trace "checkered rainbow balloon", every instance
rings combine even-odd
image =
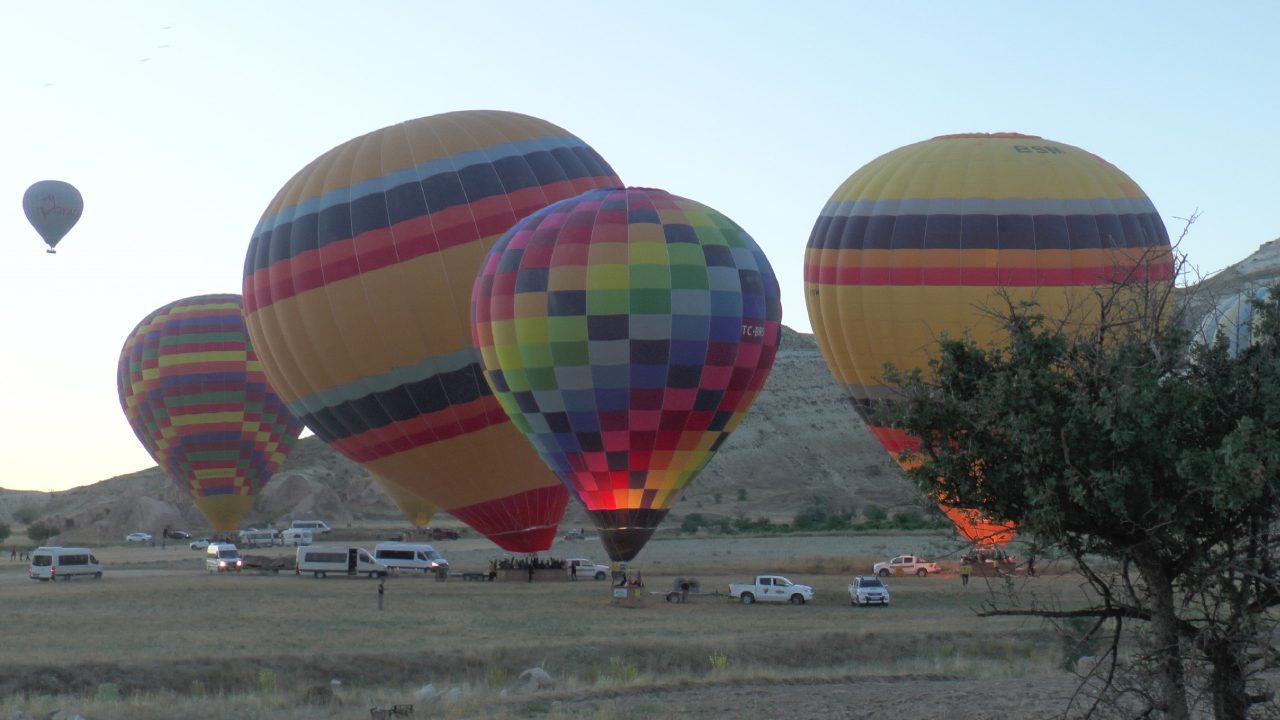
[[[625,561],[636,556],[692,478],[705,466],[746,413],[770,371],[779,341],[781,313],[778,285],[771,266],[753,239],[727,217],[704,205],[654,189],[597,189],[552,205],[522,220],[497,241],[485,259],[472,293],[472,339],[481,352],[486,378],[508,415],[593,518],[611,559]]]

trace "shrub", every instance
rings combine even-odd
[[[118,685],[114,683],[101,683],[97,685],[95,692],[95,700],[102,702],[114,702],[119,700],[120,694],[120,689]]]
[[[712,672],[715,673],[721,672],[725,670],[727,666],[728,658],[726,654],[718,651],[709,656],[709,660]]]
[[[274,693],[276,689],[276,676],[273,670],[263,669],[258,671],[256,678],[258,690],[261,695],[269,695]]]
[[[869,504],[863,508],[863,516],[869,523],[876,524],[884,522],[888,519],[888,515],[884,509],[874,504]]]
[[[748,500],[748,492],[746,488],[739,488],[737,492],[737,500],[741,502]]]
[[[626,684],[634,681],[638,675],[638,667],[633,663],[626,663],[623,658],[618,656],[611,656],[609,659],[609,666],[605,673],[605,677],[611,681],[618,684]]]
[[[702,514],[698,513],[691,513],[682,518],[680,530],[685,533],[695,533],[705,524],[705,520]]]
[[[27,532],[28,538],[38,543],[42,543],[59,533],[57,528],[43,522],[38,522],[28,525]]]

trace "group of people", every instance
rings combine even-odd
[[[542,558],[535,555],[526,557],[509,557],[491,562],[491,570],[507,570],[516,569],[520,570],[565,569],[565,560],[553,558]]]
[[[961,558],[960,575],[963,585],[968,586],[974,563],[991,563],[997,576],[1006,576],[1014,572],[1018,566],[1016,559],[999,547],[992,551],[980,550],[966,554]],[[1025,572],[1028,577],[1034,577],[1036,573],[1034,555],[1026,561]]]
[[[20,551],[15,547],[11,545],[10,560],[15,561],[21,560],[26,561],[30,561],[30,550],[24,550]]]

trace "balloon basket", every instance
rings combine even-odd
[[[628,585],[626,586],[615,586],[611,588],[611,605],[616,607],[637,608],[644,607],[646,594],[643,585]]]

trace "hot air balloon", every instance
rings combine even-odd
[[[872,421],[873,403],[891,398],[882,378],[884,364],[926,370],[930,349],[942,334],[956,339],[967,333],[981,345],[1001,334],[999,323],[984,310],[1001,308],[1000,290],[1015,302],[1034,299],[1047,319],[1060,319],[1095,302],[1094,290],[1118,283],[1173,282],[1172,256],[1167,232],[1151,201],[1127,175],[1097,156],[1073,146],[1028,135],[1005,133],[943,136],[903,147],[875,159],[850,176],[829,199],[812,230],[805,257],[805,293],[812,326],[827,364],[883,446],[896,458],[916,439]],[[1014,536],[1010,525],[942,504],[963,537],[980,544],[1003,544]]]
[[[1249,347],[1255,338],[1256,326],[1253,302],[1264,302],[1269,296],[1269,287],[1248,287],[1221,299],[1208,311],[1197,327],[1194,340],[1205,345],[1211,345],[1219,334],[1223,334],[1228,344],[1228,353],[1233,357],[1242,350]]]
[[[637,555],[689,482],[707,463],[745,415],[770,371],[779,340],[781,313],[777,281],[765,256],[747,233],[716,210],[658,189],[600,189],[557,203],[519,222],[494,245],[474,283],[472,332],[483,359],[486,376],[509,416],[587,509],[612,560],[629,561]]]
[[[418,529],[426,528],[430,521],[437,511],[435,506],[420,498],[402,489],[396,484],[384,480],[376,482],[411,524]]]
[[[489,246],[517,220],[553,202],[596,187],[621,185],[609,165],[582,140],[543,120],[505,111],[464,111],[426,117],[381,129],[330,150],[292,177],[265,211],[247,252],[244,279],[247,325],[269,378],[293,411],[328,445],[365,467],[383,487],[405,491],[445,510],[512,553],[549,549],[568,499],[567,492],[509,421],[485,383],[469,332],[470,286]]]
[[[217,294],[186,298],[163,306],[146,316],[129,335],[120,354],[117,375],[119,398],[124,414],[141,442],[172,482],[188,493],[216,531],[231,532],[289,453],[303,428],[268,384],[245,330],[240,295]]]
[[[47,253],[56,253],[55,247],[80,219],[83,209],[83,199],[79,191],[69,183],[56,180],[43,180],[35,183],[28,188],[23,197],[23,206],[26,217],[47,244]]]

